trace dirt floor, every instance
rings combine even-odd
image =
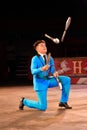
[[[20,97],[24,96],[30,99],[38,100],[32,86],[24,85],[26,86],[1,86],[0,89],[0,130],[55,130],[53,129],[62,130],[87,130],[87,85],[71,85],[71,89],[69,101],[69,106],[70,104],[73,108],[74,109],[67,110],[63,109],[59,109],[58,104],[60,98],[61,90],[58,88],[50,88],[48,91],[48,109],[45,111],[41,111],[25,107],[23,111],[21,111],[18,109]]]

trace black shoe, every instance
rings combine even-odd
[[[67,109],[72,109],[71,105],[70,107],[67,103],[61,102],[59,104],[60,107],[65,107]]]
[[[24,106],[23,102],[24,98],[23,96],[20,101],[19,108],[19,110],[23,110]]]

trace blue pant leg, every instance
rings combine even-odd
[[[23,104],[28,107],[31,108],[33,108],[44,111],[45,110],[47,109],[47,90],[43,90],[45,91],[36,91],[37,97],[38,97],[38,101],[30,100],[25,98],[23,101]]]
[[[70,77],[66,76],[59,76],[59,80],[61,81],[63,89],[62,87],[62,93],[61,97],[60,102],[67,102],[69,98],[70,88],[71,84],[71,80]]]
[[[48,88],[58,87],[58,83],[55,77],[51,77],[53,78],[49,78],[48,81]]]

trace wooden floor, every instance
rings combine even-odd
[[[58,88],[50,88],[48,91],[48,109],[45,111],[41,111],[25,107],[23,111],[19,111],[19,109],[18,109],[20,97],[24,96],[30,99],[37,100],[37,98],[32,86],[24,85],[26,86],[1,86],[0,89],[0,130],[55,130],[53,129],[62,130],[87,130],[87,85],[71,85],[71,89],[69,101],[69,106],[70,104],[73,108],[74,109],[67,110],[63,109],[59,109],[58,104],[60,98],[61,92],[62,91]]]

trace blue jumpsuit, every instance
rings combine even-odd
[[[47,94],[48,88],[57,87],[58,85],[58,83],[55,77],[53,76],[49,76],[49,74],[50,74],[54,75],[52,74],[56,71],[55,69],[54,60],[52,56],[51,57],[49,63],[48,63],[50,67],[49,68],[47,71],[42,71],[41,68],[42,67],[46,64],[45,63],[42,57],[43,56],[37,55],[36,55],[32,58],[31,63],[31,67],[30,65],[32,76],[33,74],[33,81],[34,89],[37,95],[38,101],[30,100],[26,98],[24,98],[23,102],[24,106],[26,106],[30,108],[33,108],[44,111],[47,109]],[[71,81],[70,77],[66,76],[58,76],[58,77],[62,84],[62,86],[60,102],[67,102],[69,97],[70,89]]]

